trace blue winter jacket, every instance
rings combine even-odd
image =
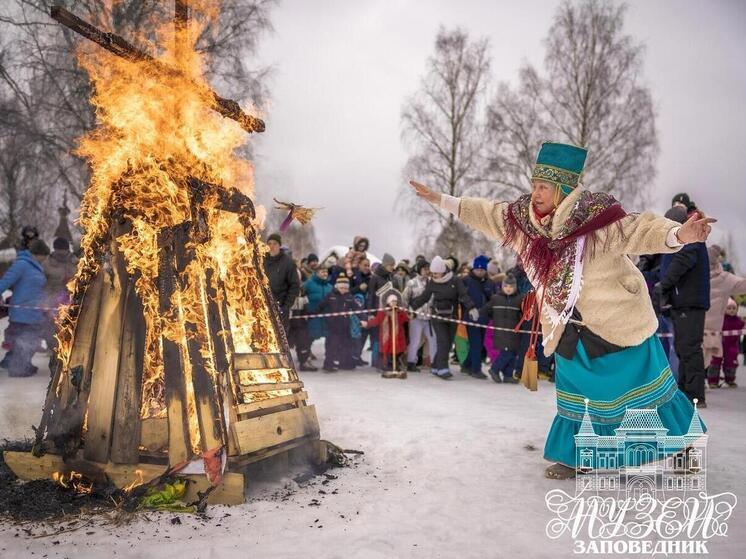
[[[467,289],[469,296],[474,304],[475,308],[479,309],[486,305],[495,291],[495,286],[493,282],[485,276],[484,278],[480,279],[470,273],[468,277],[464,279],[464,283]],[[489,318],[485,316],[477,321],[482,324],[487,324]]]
[[[304,288],[308,301],[308,305],[307,310],[312,314],[316,312],[320,304],[332,290],[333,286],[326,280],[321,280],[315,272],[304,284]],[[310,335],[313,340],[326,336],[328,332],[324,318],[314,318],[309,320],[309,331]]]
[[[12,299],[9,314],[9,321],[26,324],[41,324],[44,319],[43,311],[38,309],[18,307],[38,307],[43,305],[45,301],[44,289],[47,281],[42,267],[31,254],[28,250],[22,250],[17,253],[17,258],[0,280],[0,295],[7,290],[12,290]]]

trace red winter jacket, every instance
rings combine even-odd
[[[379,310],[374,318],[368,321],[368,327],[375,327],[380,325],[379,336],[380,352],[384,355],[393,355],[393,346],[391,333],[392,319],[391,321],[392,312],[389,310]],[[397,313],[397,320],[395,325],[396,347],[396,355],[400,354],[407,350],[407,342],[403,326],[408,320],[408,314],[404,311],[398,308]]]

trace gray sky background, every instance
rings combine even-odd
[[[406,97],[416,92],[439,25],[465,27],[473,37],[488,36],[491,42],[493,88],[500,80],[514,83],[523,60],[541,66],[544,53],[543,41],[559,2],[555,0],[490,1],[332,0],[283,0],[272,16],[276,32],[263,40],[260,60],[276,68],[270,84],[272,101],[266,118],[268,131],[256,140],[257,194],[266,201],[268,193],[310,206],[324,206],[315,221],[321,251],[332,244],[350,244],[357,233],[369,236],[373,254],[391,253],[397,258],[412,256],[414,232],[408,220],[395,212],[396,194],[403,184],[402,169],[408,154],[400,139],[400,110]],[[719,239],[727,229],[733,232],[742,272],[746,264],[746,188],[746,2],[734,1],[637,0],[629,3],[625,30],[646,46],[644,80],[650,85],[656,105],[660,150],[657,176],[653,182],[654,210],[665,211],[675,193],[686,190],[704,211],[719,219],[713,239]]]

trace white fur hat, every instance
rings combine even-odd
[[[432,261],[430,265],[430,269],[432,273],[444,273],[448,270],[445,261],[439,256],[435,256]]]

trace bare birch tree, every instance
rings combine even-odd
[[[441,28],[436,37],[434,55],[428,60],[426,74],[422,79],[419,91],[406,102],[402,111],[402,137],[412,153],[405,167],[406,178],[415,177],[437,190],[453,196],[477,195],[484,183],[481,179],[484,98],[490,64],[487,39],[471,40],[467,32],[461,29],[448,30]],[[403,211],[412,218],[418,238],[418,250],[425,252],[435,251],[443,255],[454,254],[462,258],[473,254],[474,236],[453,217],[416,199],[408,186],[404,186],[400,196]]]
[[[648,200],[648,189],[654,177],[658,147],[654,107],[651,94],[641,78],[644,49],[623,31],[626,7],[606,0],[584,0],[580,2],[565,1],[558,10],[547,36],[543,74],[528,64],[521,69],[518,87],[514,90],[505,85],[501,86],[488,111],[489,178],[507,194],[528,190],[530,171],[541,142],[549,140],[567,142],[588,148],[589,152],[583,182],[594,190],[609,192],[633,208],[643,207]]]

